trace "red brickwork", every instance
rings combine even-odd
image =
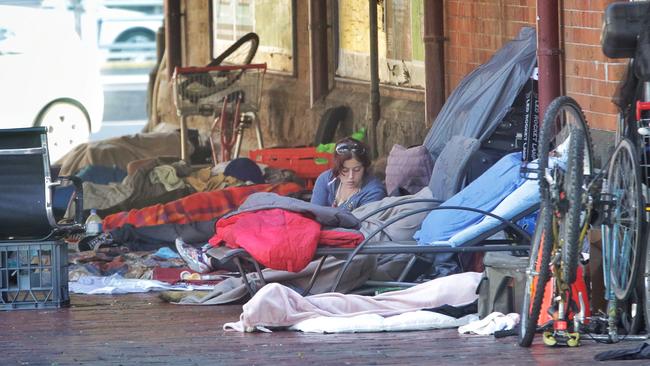
[[[625,60],[609,59],[603,55],[600,45],[600,38],[604,8],[614,0],[563,0],[564,8],[560,16],[561,28],[561,47],[563,51],[564,71],[564,93],[573,97],[581,104],[591,128],[614,130],[616,125],[616,108],[611,102],[611,97],[625,67]],[[496,50],[517,34],[522,26],[536,26],[536,0],[446,0],[445,5],[445,25],[447,38],[446,57],[447,94],[454,89],[463,77],[490,58]]]

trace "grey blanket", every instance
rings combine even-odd
[[[230,217],[241,213],[269,209],[284,209],[290,211],[309,215],[322,225],[326,227],[330,227],[352,229],[360,229],[360,222],[351,212],[337,208],[321,206],[290,197],[282,196],[275,193],[265,192],[259,192],[250,195],[242,205],[236,210],[224,216],[224,218]]]

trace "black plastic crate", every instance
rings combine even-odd
[[[0,310],[29,309],[56,308],[69,305],[68,274],[68,251],[67,244],[63,241],[46,241],[42,242],[0,242]]]

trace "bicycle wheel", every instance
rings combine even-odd
[[[610,218],[604,226],[604,244],[609,246],[612,256],[609,271],[612,289],[618,300],[626,300],[634,286],[637,274],[638,258],[641,254],[641,239],[643,235],[642,219],[644,203],[642,199],[639,166],[636,151],[632,142],[628,139],[623,139],[618,145],[610,161],[607,180],[609,193],[612,203],[609,214]]]
[[[230,86],[240,79],[245,70],[224,71],[219,71],[217,75],[224,78],[216,83],[211,77],[207,77],[202,73],[188,75],[186,80],[182,82],[179,87],[185,97],[194,103],[201,99],[214,94]],[[211,61],[207,66],[208,67],[227,65],[247,65],[251,63],[256,53],[259,43],[259,38],[256,33],[250,32],[243,36],[230,46],[216,58]]]
[[[209,66],[232,65],[247,65],[251,63],[255,55],[259,45],[259,38],[257,34],[251,31],[243,36],[230,46],[218,56],[210,62]]]
[[[568,142],[572,130],[577,129],[584,131],[584,138],[586,142],[584,149],[584,155],[583,174],[589,178],[592,173],[592,166],[593,149],[591,141],[590,132],[581,109],[576,101],[570,97],[566,96],[562,96],[553,100],[549,105],[543,117],[539,141],[539,170],[542,175],[547,174],[549,167],[553,165],[550,161],[551,158],[556,158],[563,159],[568,149]],[[548,201],[550,197],[550,185],[549,181],[540,176],[540,191],[542,201]]]
[[[523,304],[521,313],[520,328],[518,342],[521,347],[530,347],[535,334],[543,300],[546,284],[551,276],[549,264],[553,245],[552,220],[551,210],[542,204],[535,228],[535,230],[531,244],[529,265],[526,272],[527,276]]]
[[[583,203],[583,178],[585,142],[585,137],[584,132],[580,129],[575,129],[572,133],[569,144],[569,149],[567,157],[567,171],[563,178],[559,205],[560,213],[558,222],[562,256],[561,271],[562,279],[566,284],[571,284],[575,281],[580,251],[582,245],[581,234],[585,218],[585,211]]]
[[[633,287],[627,300],[622,302],[619,306],[618,310],[618,314],[620,314],[620,319],[621,325],[625,331],[625,334],[639,334],[643,329],[645,315],[643,309],[643,282],[640,276],[637,276]]]
[[[638,271],[639,273],[638,279],[641,283],[641,288],[642,294],[641,298],[642,302],[642,310],[644,315],[645,321],[645,325],[646,333],[650,334],[650,276],[647,274],[650,269],[650,245],[647,245],[647,240],[641,240],[645,245],[643,249],[644,257],[642,261],[639,265]]]

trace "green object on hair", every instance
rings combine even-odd
[[[358,131],[354,132],[350,137],[351,137],[359,141],[363,141],[365,139],[366,133],[366,129],[365,127],[361,127]]]

